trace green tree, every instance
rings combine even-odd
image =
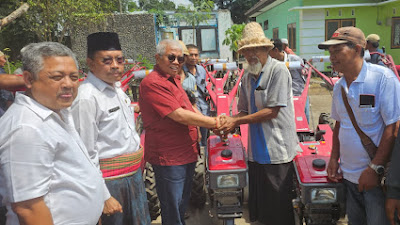
[[[116,6],[115,1],[111,0],[104,0],[100,1],[94,0],[65,0],[61,1],[57,0],[27,0],[27,2],[31,7],[27,15],[27,21],[30,25],[29,30],[35,33],[37,37],[40,41],[52,41],[63,42],[65,37],[73,30],[74,26],[84,27],[90,24],[98,23],[104,20],[106,14],[116,10],[119,5]]]
[[[233,22],[237,24],[244,23],[248,22],[248,18],[249,17],[245,16],[245,12],[247,11],[258,2],[260,1],[258,0],[216,0],[216,4],[219,9],[229,9],[231,12]]]
[[[231,51],[237,52],[236,53],[236,58],[238,61],[239,57],[239,54],[237,53],[238,47],[238,42],[242,37],[242,32],[245,25],[244,23],[242,24],[235,24],[225,31],[226,38],[223,40],[223,44],[229,46]]]
[[[181,7],[179,9],[175,15],[175,16],[178,20],[182,20],[191,25],[193,29],[193,39],[194,41],[195,27],[197,26],[202,22],[206,21],[211,18],[210,12],[212,12],[214,6],[214,2],[209,0],[190,0],[193,2],[193,6]]]

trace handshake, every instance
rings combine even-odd
[[[217,134],[215,135],[226,137],[227,134],[233,130],[239,125],[236,118],[232,117],[229,117],[225,115],[220,115],[215,118],[216,120],[216,126],[213,130],[214,134]]]

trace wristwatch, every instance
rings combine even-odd
[[[382,165],[378,165],[371,163],[370,162],[369,167],[375,171],[378,175],[383,175],[385,170],[385,167]]]

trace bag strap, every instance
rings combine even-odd
[[[351,107],[349,104],[347,97],[347,95],[342,85],[341,89],[343,101],[346,108],[347,112],[354,127],[356,131],[360,138],[363,145],[364,146],[372,144],[375,146],[375,145],[369,136],[368,136],[362,131],[358,125],[355,117]],[[372,159],[375,154],[374,152],[369,152],[369,149],[364,148],[367,152],[371,159]]]

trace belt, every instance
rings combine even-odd
[[[143,157],[143,146],[136,152],[135,152],[118,156],[112,158],[102,159],[99,160],[102,173],[105,180],[109,180],[121,178],[129,176],[135,174],[140,167],[140,164]]]

